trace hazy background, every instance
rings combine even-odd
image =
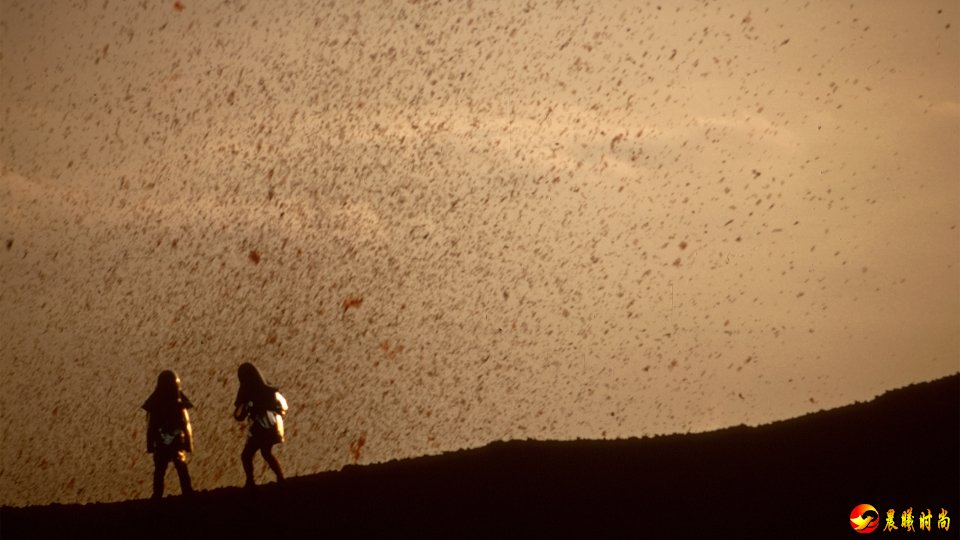
[[[2,147],[0,151],[0,505],[148,497],[153,462],[144,451],[144,413],[139,409],[162,369],[176,369],[192,401],[196,449],[189,467],[197,489],[241,484],[243,432],[230,417],[239,363],[253,361],[289,398],[288,441],[277,452],[289,476],[468,447],[502,439],[612,438],[692,431],[772,421],[869,398],[888,389],[953,373],[960,369],[960,156],[960,43],[956,1],[462,2],[2,1]],[[180,492],[171,471],[167,491]]]

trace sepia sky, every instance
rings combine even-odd
[[[148,497],[152,471],[140,408],[162,369],[175,369],[192,401],[196,448],[189,466],[197,489],[241,484],[243,432],[230,417],[239,363],[253,361],[289,400],[288,442],[276,451],[289,476],[471,447],[497,440],[631,437],[760,424],[872,398],[882,391],[960,371],[960,41],[956,1],[485,1],[443,2],[44,1],[4,0],[0,7],[0,421],[0,505],[103,501]],[[167,491],[180,492],[170,472]]]

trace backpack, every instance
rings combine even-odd
[[[247,405],[250,412],[251,422],[250,430],[252,436],[261,436],[265,437],[270,441],[279,443],[284,441],[284,435],[283,418],[288,410],[288,406],[284,397],[276,390],[272,396],[273,402],[266,406],[262,407],[257,407],[251,402]]]
[[[153,436],[148,435],[148,452],[152,452],[155,444],[156,449],[164,448],[178,451],[183,450],[192,452],[192,434],[188,411],[184,408],[178,406],[176,410],[157,411],[151,414],[150,421]]]

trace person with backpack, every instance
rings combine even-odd
[[[142,406],[147,413],[147,452],[154,454],[154,470],[152,499],[157,500],[162,499],[167,465],[172,461],[179,478],[182,494],[189,494],[193,492],[186,461],[186,454],[192,451],[192,432],[188,411],[193,405],[180,388],[180,379],[174,371],[166,370],[159,374],[155,389]]]
[[[254,456],[258,450],[276,476],[278,483],[285,481],[279,461],[272,453],[272,447],[276,444],[284,442],[283,418],[287,410],[287,403],[276,387],[268,385],[257,368],[250,363],[242,363],[238,369],[238,377],[240,385],[235,402],[234,418],[238,421],[250,420],[247,441],[241,453],[241,461],[246,477],[245,487],[250,488],[255,486],[253,462]]]

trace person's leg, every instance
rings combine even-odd
[[[241,460],[246,477],[245,487],[251,487],[255,485],[253,463],[253,457],[257,450],[257,446],[252,438],[248,438],[241,454]]]
[[[262,445],[260,449],[261,454],[266,462],[274,473],[275,473],[278,483],[284,481],[281,465],[277,459],[272,453],[272,444]]]
[[[179,452],[174,456],[173,463],[179,478],[182,495],[190,494],[193,492],[184,452]]]
[[[153,486],[152,499],[157,500],[161,499],[163,495],[164,483],[164,478],[169,457],[158,448],[153,455],[155,468],[153,478]]]

